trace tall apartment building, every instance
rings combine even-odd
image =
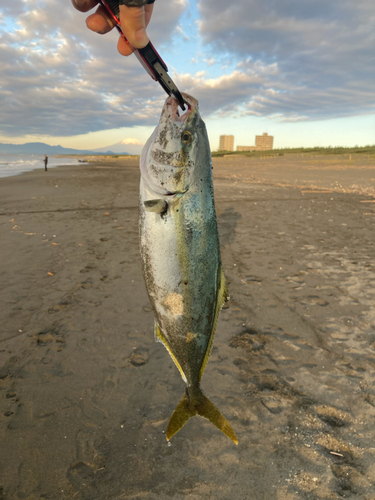
[[[225,150],[226,151],[233,151],[234,149],[234,136],[232,135],[222,135],[220,136],[219,145],[219,149],[217,150],[221,151]]]
[[[268,134],[264,132],[262,136],[256,136],[255,142],[255,146],[237,146],[237,151],[254,151],[269,150],[273,148],[273,141],[274,137],[272,136],[268,136]]]
[[[255,139],[255,143],[257,151],[258,150],[271,150],[273,147],[273,136],[268,136],[267,132],[262,134],[264,135],[259,136],[257,135]]]

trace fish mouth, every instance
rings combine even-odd
[[[187,111],[183,111],[179,106],[179,101],[173,95],[168,98],[166,102],[166,109],[168,110],[171,121],[172,120],[177,124],[181,125],[185,123],[188,119],[192,117],[198,107],[198,102],[195,98],[185,93],[181,93],[182,96],[187,107]]]

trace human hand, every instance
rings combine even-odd
[[[135,48],[142,48],[146,46],[149,41],[147,36],[146,29],[150,21],[153,9],[153,3],[139,7],[120,5],[120,16],[121,28],[129,43],[126,43],[124,39],[120,36],[117,47],[121,55],[127,56],[131,54]],[[114,24],[112,20],[107,14],[103,7],[100,4],[95,13],[89,16],[86,20],[86,24],[88,28],[100,34],[104,34],[110,31],[114,28]],[[98,0],[72,0],[73,7],[82,12],[87,12],[98,4]],[[132,3],[142,3],[142,0],[140,0]],[[130,0],[125,0],[128,4]]]

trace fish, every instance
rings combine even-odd
[[[170,96],[164,104],[159,123],[143,148],[140,159],[140,177],[139,217],[140,247],[143,274],[146,287],[155,318],[154,332],[156,341],[163,343],[177,367],[186,385],[186,390],[176,407],[167,426],[166,437],[168,441],[195,415],[206,418],[238,445],[237,436],[229,423],[217,408],[204,394],[200,384],[212,347],[219,312],[229,296],[222,265],[214,201],[211,155],[206,128],[199,112],[198,101],[190,95],[183,93],[187,111],[180,115],[177,98]]]

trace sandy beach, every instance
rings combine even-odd
[[[237,447],[206,420],[194,417],[168,444],[164,435],[170,417],[184,390],[184,383],[165,348],[153,340],[153,316],[142,279],[138,243],[138,162],[133,158],[60,167],[0,179],[1,282],[0,345],[0,500],[118,500],[122,499],[153,500],[268,500],[327,499],[375,500],[375,159],[366,155],[319,156],[287,155],[265,159],[223,158],[214,159],[215,196],[224,270],[228,281],[231,298],[220,314],[214,346],[201,386],[230,422],[240,439]]]

